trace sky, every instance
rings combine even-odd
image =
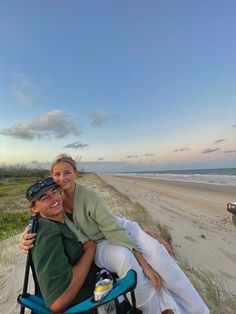
[[[58,154],[67,153],[78,161],[83,169],[100,172],[113,171],[133,171],[220,168],[236,167],[236,1],[205,0],[201,1],[189,0],[121,0],[117,1],[105,0],[94,1],[88,0],[43,0],[39,1],[25,0],[0,0],[0,165],[29,165],[42,167],[49,164]]]

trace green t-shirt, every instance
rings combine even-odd
[[[72,268],[77,262],[83,254],[83,249],[82,245],[75,236],[72,231],[68,228],[66,224],[42,218],[40,218],[39,221],[36,242],[34,248],[32,249],[32,253],[36,274],[43,297],[47,306],[50,307],[54,302],[64,291],[68,286],[72,278]],[[73,305],[87,298],[92,296],[96,281],[96,277],[97,267],[93,264],[87,277],[85,282],[77,295],[71,305]]]

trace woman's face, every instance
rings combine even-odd
[[[69,163],[65,162],[60,162],[54,166],[52,170],[52,176],[55,182],[57,182],[63,190],[74,188],[75,181],[77,176],[77,172],[74,169]]]

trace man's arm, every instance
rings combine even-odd
[[[96,246],[95,242],[90,240],[86,242],[83,246],[84,250],[84,254],[83,255],[79,260],[76,265],[72,267],[72,277],[71,281],[69,285],[66,289],[59,297],[50,307],[50,309],[54,312],[61,312],[65,310],[71,303],[81,288],[83,284],[84,283],[89,271],[95,255]]]

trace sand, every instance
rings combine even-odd
[[[0,289],[0,314],[11,314],[20,313],[20,306],[16,301],[18,295],[22,292],[24,277],[25,270],[26,256],[20,251],[19,246],[19,236],[15,236],[7,240],[0,242],[0,280],[1,284]],[[34,286],[32,280],[30,280],[28,285],[29,289],[28,291],[33,291]],[[25,313],[29,313],[29,311],[25,311]]]
[[[232,225],[231,214],[226,211],[226,203],[236,201],[236,187],[232,186],[172,181],[147,178],[107,175],[100,175],[101,178],[121,192],[127,195],[131,200],[139,203],[144,206],[153,219],[163,224],[167,225],[172,236],[175,254],[188,262],[192,266],[197,269],[206,270],[216,273],[218,278],[222,284],[236,295],[236,226]]]

